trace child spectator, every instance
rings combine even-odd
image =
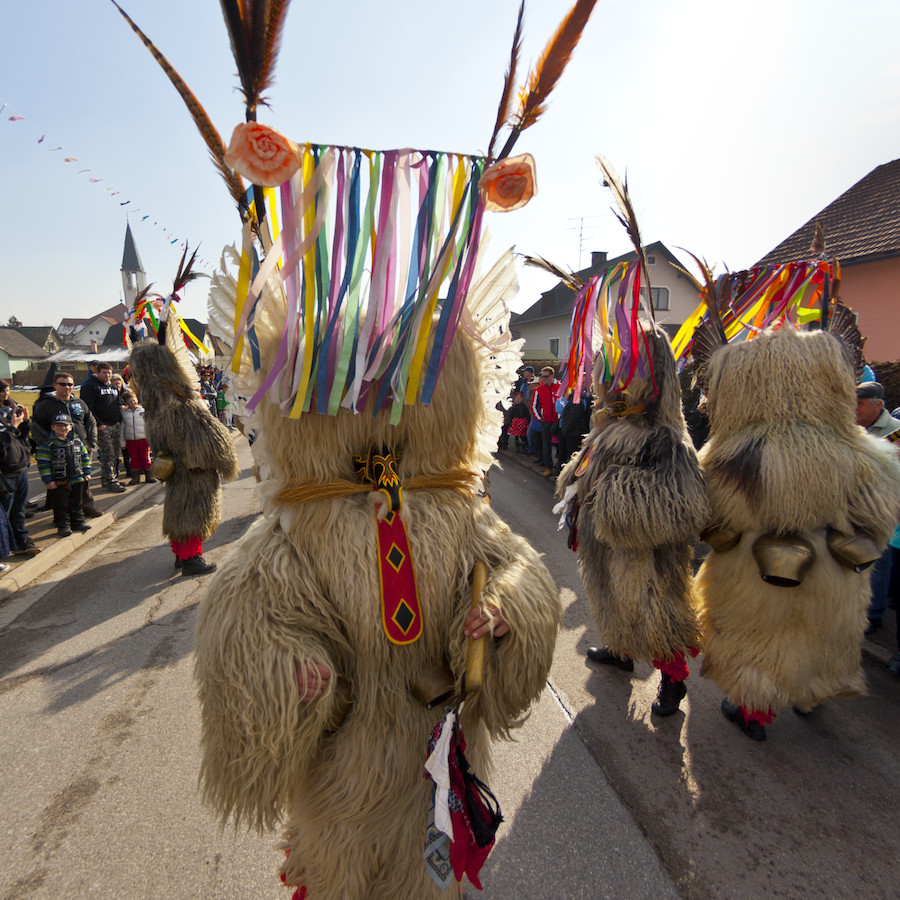
[[[217,416],[220,422],[225,425],[231,430],[233,427],[230,420],[229,410],[230,404],[225,394],[229,389],[229,382],[221,381],[219,385],[216,397],[216,404]]]
[[[128,463],[131,467],[131,480],[128,485],[141,484],[141,473],[146,484],[154,484],[156,480],[150,473],[150,445],[147,441],[147,436],[144,430],[144,407],[139,404],[135,395],[130,391],[123,391],[122,396],[122,401],[125,405],[122,411],[122,446],[128,451]]]
[[[121,396],[125,405],[122,411],[121,442],[122,447],[126,448],[132,475],[129,485],[136,485],[140,483],[140,475],[144,475],[145,483],[154,483],[158,480],[154,478],[150,474],[151,465],[149,444],[145,434],[144,421],[144,408],[140,406],[134,393],[126,389]]]
[[[513,404],[510,410],[511,418],[509,429],[509,434],[515,438],[516,453],[526,453],[528,449],[527,444],[527,434],[530,418],[528,407],[521,391],[515,391],[513,395]]]
[[[72,430],[72,420],[68,415],[60,414],[55,417],[51,427],[53,434],[37,450],[36,457],[39,473],[48,490],[48,497],[54,516],[54,522],[59,537],[69,537],[73,531],[86,532],[91,526],[85,524],[82,506],[82,492],[91,475],[90,456],[84,445]]]

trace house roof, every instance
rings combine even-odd
[[[120,324],[124,322],[128,311],[124,303],[120,302],[106,310],[87,318],[66,318],[62,319],[56,329],[57,333],[61,336],[71,336],[82,330],[89,325],[101,319],[105,320],[110,324]]]
[[[836,256],[843,265],[900,255],[900,158],[877,167],[818,213],[761,259],[757,264],[782,263],[809,257],[816,221],[823,227],[828,255]]]
[[[55,330],[50,326],[22,326],[18,331],[31,341],[40,347],[44,346],[48,339]]]
[[[561,281],[555,286],[542,294],[539,300],[521,314],[512,314],[509,327],[514,328],[522,324],[547,319],[571,315],[577,293]],[[593,275],[624,262],[630,262],[638,258],[635,250],[612,259],[606,259],[606,253],[595,254],[595,260],[592,265],[580,270],[575,273],[583,282],[587,282]],[[647,255],[660,254],[675,266],[681,267],[681,263],[662,242],[657,241],[644,247]]]
[[[47,357],[48,353],[40,346],[30,340],[22,333],[22,329],[14,328],[0,327],[0,349],[6,352],[9,357],[21,359],[42,359]]]

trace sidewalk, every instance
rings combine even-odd
[[[51,511],[36,510],[34,516],[25,522],[30,536],[41,552],[32,557],[13,554],[2,561],[10,565],[10,569],[0,575],[0,603],[41,576],[83,543],[95,537],[133,509],[147,500],[154,492],[163,488],[163,483],[144,484],[128,487],[125,493],[112,493],[101,487],[92,485],[96,506],[104,514],[100,517],[86,519],[92,530],[85,533],[75,533],[67,538],[58,538]],[[29,477],[29,497],[43,506],[45,491],[39,478]],[[36,467],[32,466],[29,471],[31,475]]]

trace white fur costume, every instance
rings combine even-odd
[[[826,699],[865,693],[859,649],[869,594],[869,570],[858,573],[834,560],[826,544],[827,527],[848,533],[858,528],[883,547],[900,514],[900,465],[893,447],[868,435],[854,423],[855,393],[852,371],[836,338],[824,332],[798,333],[788,326],[715,351],[709,366],[710,439],[699,455],[707,482],[713,528],[741,537],[734,549],[710,554],[696,577],[703,634],[704,670],[734,703],[765,714],[792,704],[806,711]],[[798,534],[815,548],[815,562],[798,587],[782,587],[764,582],[750,550],[755,540],[766,533]]]

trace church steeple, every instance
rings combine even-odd
[[[121,272],[125,304],[128,309],[132,308],[137,294],[146,287],[146,275],[136,247],[129,223],[127,223]]]

